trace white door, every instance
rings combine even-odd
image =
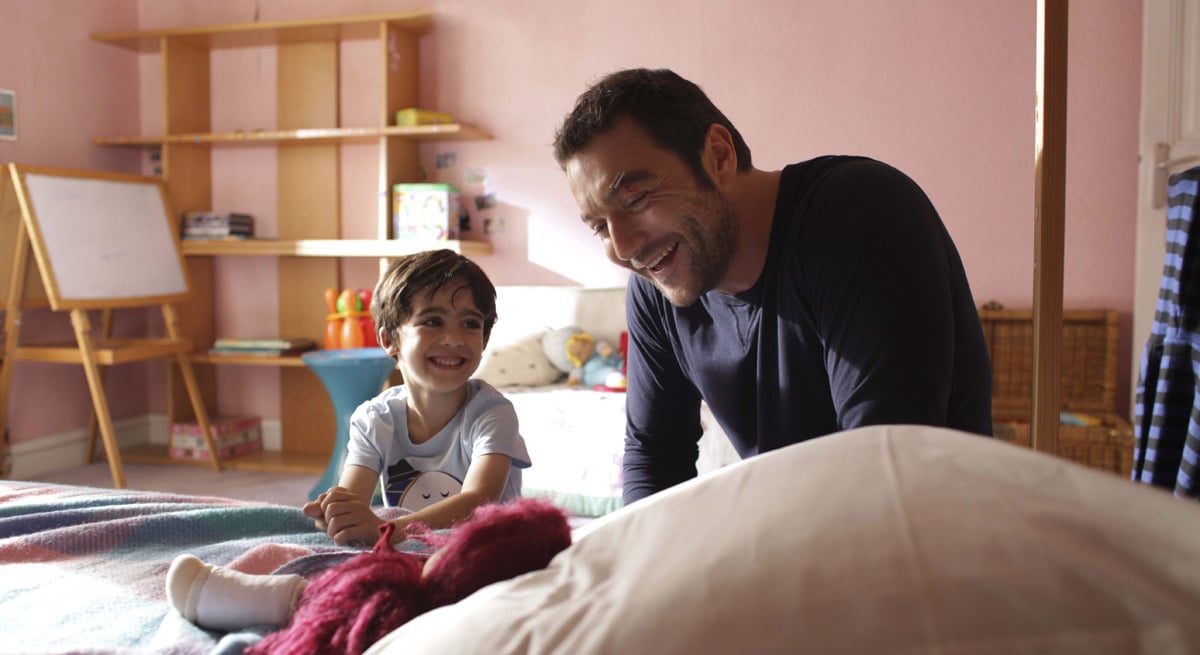
[[[1142,353],[1152,325],[1162,275],[1166,221],[1166,177],[1200,163],[1200,0],[1144,0],[1143,48],[1139,196],[1136,239],[1133,326],[1133,381],[1130,388],[1135,394]]]

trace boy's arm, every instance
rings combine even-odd
[[[502,496],[512,463],[511,458],[503,454],[494,453],[476,457],[469,466],[460,492],[423,509],[392,521],[399,529],[392,533],[392,544],[401,541],[406,537],[402,528],[411,523],[423,523],[434,529],[450,527],[454,523],[467,517],[478,507],[485,504],[499,501]]]

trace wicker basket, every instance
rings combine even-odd
[[[1074,414],[1089,425],[1064,424],[1060,426],[1057,452],[1060,456],[1097,468],[1128,476],[1132,466],[1133,432],[1128,422],[1114,412],[1116,387],[1118,325],[1116,312],[1111,310],[1085,310],[1063,312],[1064,331],[1062,343],[1060,400],[1063,410]],[[993,367],[993,418],[996,437],[1028,448],[1030,442],[1031,399],[1033,394],[1032,371],[1033,314],[1031,310],[982,309],[980,316]]]

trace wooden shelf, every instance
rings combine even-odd
[[[329,456],[275,451],[261,451],[223,459],[221,463],[223,469],[238,470],[254,470],[317,475],[323,473],[329,462]],[[122,460],[127,462],[156,465],[189,465],[211,467],[211,461],[207,459],[192,460],[169,458],[167,445],[148,444],[125,449],[121,451]]]
[[[216,48],[250,47],[324,41],[380,38],[380,23],[416,34],[423,34],[431,29],[433,22],[433,12],[424,11],[396,14],[382,14],[351,17],[259,22],[186,28],[173,28],[139,31],[96,33],[90,36],[94,40],[142,52],[158,52],[165,38],[187,41],[199,47]]]
[[[250,256],[344,257],[397,257],[421,251],[446,248],[468,256],[491,255],[492,249],[490,242],[454,240],[439,241],[435,240],[424,241],[352,239],[302,240],[249,239],[186,239],[181,241],[182,254],[195,256],[231,255]]]
[[[92,42],[152,55],[147,61],[162,67],[162,134],[94,138],[100,147],[159,149],[169,206],[179,210],[213,208],[216,182],[251,190],[271,185],[275,188],[277,225],[272,238],[237,240],[182,240],[180,250],[187,258],[192,303],[182,312],[181,333],[201,352],[189,352],[188,361],[205,367],[201,391],[212,414],[217,414],[216,366],[278,367],[281,451],[250,454],[221,462],[229,467],[321,473],[328,462],[336,420],[325,388],[297,356],[209,355],[202,346],[215,343],[217,272],[238,266],[224,256],[271,256],[278,276],[277,324],[322,343],[327,308],[319,300],[324,289],[343,287],[341,258],[390,258],[442,247],[471,257],[492,254],[492,245],[482,241],[400,241],[377,237],[391,233],[391,191],[395,184],[420,180],[420,143],[492,139],[489,132],[463,124],[392,126],[398,111],[420,105],[421,38],[435,26],[432,12],[414,12],[91,34]],[[218,87],[230,91],[230,82],[212,71],[215,52],[258,47],[275,50],[275,88],[256,90],[274,96],[275,120],[241,118],[214,125],[211,107]],[[275,150],[275,166],[234,181],[215,174],[220,158],[216,152],[255,147]],[[347,69],[379,86],[378,101],[342,125],[342,79]],[[348,175],[343,172],[344,143],[377,153],[375,171]],[[168,372],[167,399],[169,420],[187,418],[184,392],[175,366]],[[344,196],[376,206],[369,232],[357,223],[343,224]],[[178,464],[163,448],[131,451],[131,461]],[[352,225],[354,234],[377,236],[369,239],[343,239]],[[353,156],[365,172],[367,159]]]
[[[319,128],[288,130],[257,130],[214,133],[196,133],[176,134],[142,137],[98,137],[93,140],[96,145],[145,147],[167,144],[270,144],[337,142],[348,142],[384,138],[398,138],[434,141],[463,140],[491,140],[491,135],[484,130],[460,124],[432,124],[431,125],[370,127]]]
[[[202,353],[189,356],[189,360],[194,363],[203,364],[236,365],[266,366],[283,367],[302,367],[306,366],[299,355],[271,356],[255,355],[214,355]]]

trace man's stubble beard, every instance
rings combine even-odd
[[[706,190],[690,212],[683,215],[682,230],[687,248],[688,260],[686,287],[664,286],[652,277],[639,272],[654,284],[668,301],[679,308],[689,306],[698,300],[701,295],[718,287],[728,271],[737,245],[737,232],[736,219],[730,206],[725,197],[715,190]]]

